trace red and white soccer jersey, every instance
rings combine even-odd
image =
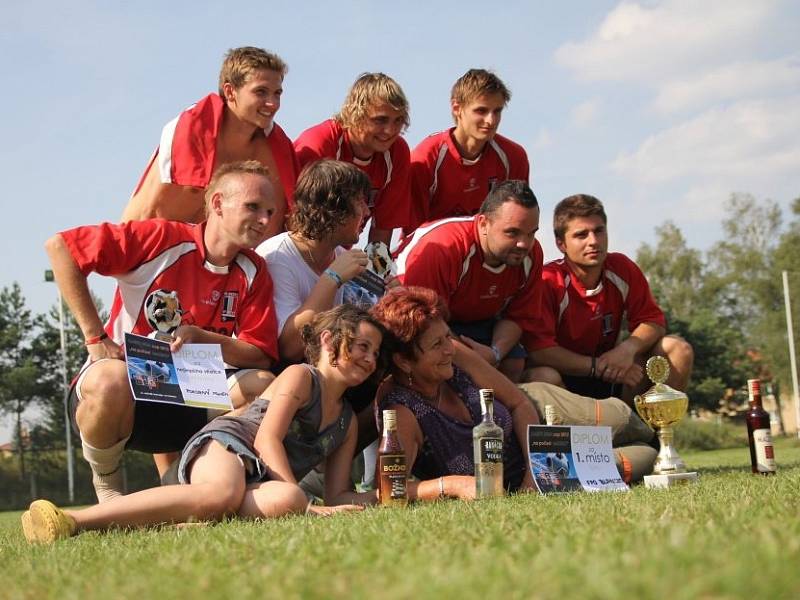
[[[481,156],[475,161],[465,161],[461,156],[452,137],[452,129],[428,136],[411,153],[411,192],[416,213],[416,225],[422,222],[463,215],[476,214],[482,203],[495,184],[511,179],[529,181],[529,163],[524,147],[498,134],[488,143]]]
[[[137,185],[134,195],[139,191],[148,172],[154,165],[158,167],[161,182],[203,188],[207,187],[213,174],[217,149],[217,140],[222,123],[225,101],[216,93],[212,93],[188,108],[164,126],[158,146]],[[292,206],[295,185],[300,169],[292,142],[279,126],[275,123],[264,131],[287,203],[287,209]]]
[[[516,267],[505,265],[494,267],[486,265],[478,236],[476,217],[461,217],[437,221],[421,226],[401,249],[397,259],[398,276],[403,284],[428,287],[436,291],[448,306],[453,322],[471,322],[500,317],[516,322],[524,331],[531,331],[538,309],[543,252],[537,240],[521,265]]]
[[[637,265],[625,255],[611,252],[607,257],[600,283],[594,290],[586,290],[575,276],[564,259],[549,262],[544,268],[542,277],[543,283],[541,312],[533,335],[523,336],[523,341],[530,350],[559,346],[579,354],[598,356],[614,347],[619,339],[623,320],[627,320],[628,331],[632,331],[641,323],[649,322],[665,327],[666,321],[663,313],[654,300],[647,280]]]
[[[277,325],[273,301],[272,282],[263,259],[250,249],[242,249],[228,267],[217,267],[206,261],[203,239],[205,223],[196,226],[178,222],[155,219],[114,224],[80,227],[60,233],[81,272],[87,276],[92,272],[116,278],[118,285],[105,331],[119,344],[123,344],[125,331],[146,336],[156,330],[146,315],[146,305],[160,300],[175,303],[170,299],[174,291],[179,307],[181,324],[190,325],[239,339],[257,347],[273,359],[277,359]]]
[[[401,136],[394,142],[388,151],[374,155],[367,165],[354,157],[350,144],[349,135],[335,120],[330,119],[306,130],[296,140],[294,145],[301,167],[320,159],[334,159],[354,164],[367,174],[371,182],[372,192],[368,201],[375,227],[382,229],[390,229],[409,226],[412,218],[409,188],[410,152],[406,142]]]

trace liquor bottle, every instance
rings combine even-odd
[[[771,431],[769,414],[763,409],[762,404],[759,379],[751,379],[747,381],[750,408],[746,414],[746,417],[752,472],[768,475],[776,473],[776,464],[774,456],[774,449]]]
[[[504,495],[503,478],[503,430],[494,421],[493,415],[494,393],[492,389],[481,389],[479,393],[482,413],[482,421],[473,428],[473,442],[476,488],[476,497],[500,496]]]
[[[378,452],[378,481],[380,493],[380,503],[385,506],[406,506],[408,500],[407,495],[407,468],[405,455],[397,433],[396,410],[383,410],[383,433]]]
[[[551,426],[556,425],[557,419],[558,421],[558,416],[554,405],[548,404],[545,407],[545,421],[546,425]]]

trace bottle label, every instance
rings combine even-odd
[[[379,455],[379,472],[381,480],[381,491],[382,495],[388,491],[388,498],[395,499],[407,498],[406,485],[406,473],[407,469],[405,455],[403,454]]]
[[[753,432],[753,437],[755,445],[757,468],[758,472],[772,473],[776,471],[776,464],[774,456],[774,447],[770,429],[758,429]]]
[[[503,439],[483,437],[479,439],[480,453],[480,460],[484,463],[503,463]]]

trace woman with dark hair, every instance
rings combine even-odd
[[[397,411],[398,432],[411,472],[419,481],[408,482],[409,499],[435,499],[441,497],[473,498],[475,493],[472,430],[481,420],[479,388],[492,388],[495,393],[494,420],[504,431],[504,486],[510,491],[530,489],[533,485],[527,459],[527,429],[529,424],[538,424],[545,404],[553,404],[567,425],[611,425],[615,444],[626,446],[616,451],[617,466],[626,481],[639,479],[650,470],[657,453],[648,443],[654,434],[620,399],[612,398],[596,401],[544,383],[516,385],[465,345],[454,339],[447,324],[448,310],[435,292],[427,288],[410,286],[389,291],[371,311],[386,329],[385,347],[390,356],[391,377],[384,382],[378,396],[378,410],[393,409]]]
[[[346,389],[360,384],[376,373],[381,357],[382,326],[364,310],[350,305],[342,305],[318,315],[303,331],[308,364],[292,365],[282,372],[259,398],[240,415],[219,417],[208,424],[185,445],[179,464],[179,478],[182,484],[148,489],[81,510],[62,510],[46,500],[35,500],[22,518],[23,529],[28,542],[52,542],[84,530],[142,526],[191,520],[218,520],[230,514],[245,517],[275,517],[291,513],[316,512],[324,514],[375,502],[375,493],[356,494],[350,491],[349,474],[357,437],[357,426],[352,409],[342,398]],[[312,507],[297,482],[322,460],[326,462],[325,507]]]

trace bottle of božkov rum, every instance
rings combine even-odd
[[[405,455],[397,433],[396,410],[383,410],[383,433],[378,452],[378,480],[380,495],[380,503],[385,506],[406,506],[408,500],[407,495],[407,468]]]

